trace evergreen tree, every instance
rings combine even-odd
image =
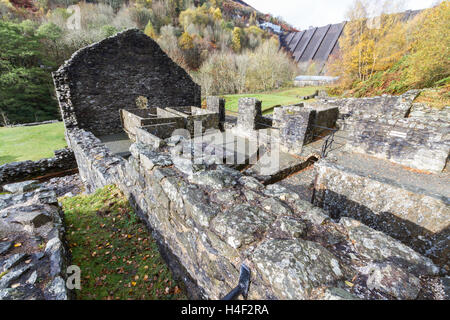
[[[39,39],[35,33],[28,28],[25,31],[26,24],[18,24],[4,21],[0,21],[0,42],[2,46],[0,53],[0,108],[6,115],[9,119],[11,123],[19,123],[48,120],[59,118],[56,102],[53,96],[53,86],[50,71],[52,64],[46,60],[41,51]]]

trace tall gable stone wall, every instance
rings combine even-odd
[[[64,122],[67,128],[77,127],[90,131],[97,136],[113,134],[123,132],[120,118],[119,109],[131,109],[136,108],[136,99],[141,96],[147,98],[148,106],[155,107],[184,106],[200,106],[201,102],[200,88],[183,69],[172,61],[161,49],[158,44],[139,30],[131,29],[79,50],[62,66],[53,75],[57,95]]]

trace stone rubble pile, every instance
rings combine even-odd
[[[58,205],[57,194],[54,188],[39,184],[34,181],[29,181],[12,185],[6,185],[3,189],[13,191],[14,193],[0,195],[0,300],[66,300],[71,297],[71,293],[66,286],[66,270],[69,261],[64,242],[64,230],[63,214]]]

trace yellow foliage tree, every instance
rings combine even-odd
[[[193,38],[188,32],[184,32],[180,37],[178,41],[178,43],[181,49],[185,50],[189,50],[194,48],[194,45]]]
[[[216,8],[213,12],[213,16],[215,20],[220,21],[222,18],[222,13],[220,9],[221,8]]]
[[[157,39],[157,35],[156,34],[153,26],[150,20],[149,20],[144,30],[144,33],[151,38],[155,40]]]
[[[411,55],[408,58],[408,68],[407,75],[409,82],[416,86],[427,86],[431,85],[435,82],[450,76],[450,1],[445,0],[440,5],[426,11],[418,19],[418,23],[413,33],[413,37],[414,41],[412,45]]]
[[[232,33],[232,47],[235,52],[240,52],[241,50],[241,34],[242,32],[241,28],[237,27],[235,27]]]
[[[136,0],[136,2],[135,2],[137,6],[145,7],[147,8],[151,8],[152,6],[152,0]]]
[[[388,6],[393,3],[386,0],[383,6],[386,11],[381,13],[376,17],[368,18],[373,15],[368,8],[368,1],[356,0],[348,15],[350,20],[345,27],[343,34],[339,42],[341,54],[328,68],[331,72],[341,76],[342,84],[347,87],[351,86],[355,81],[365,81],[369,79],[378,71],[385,70],[390,67],[402,57],[407,52],[408,46],[405,23],[401,21],[402,16],[399,14],[393,14],[388,11],[395,11]]]

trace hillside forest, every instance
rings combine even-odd
[[[280,18],[261,13],[236,1],[228,0],[93,0],[86,2],[71,0],[0,0],[0,126],[17,123],[33,122],[60,118],[50,73],[55,70],[77,50],[128,28],[137,28],[156,41],[173,60],[184,68],[201,87],[203,96],[254,93],[271,91],[292,85],[292,81],[299,72],[298,67],[280,45],[278,36],[258,27],[263,21],[280,25],[284,33],[296,30]],[[412,18],[405,20],[400,0],[377,0],[375,9],[371,0],[355,0],[347,13],[347,23],[339,42],[339,53],[329,58],[326,74],[340,76],[339,82],[329,90],[330,94],[359,97],[386,94],[400,94],[414,88],[434,88],[423,102],[442,107],[450,103],[450,0],[437,1],[434,7],[419,12]],[[73,5],[80,11],[79,27],[75,28],[70,24],[75,12]]]
[[[156,41],[169,56],[188,71],[196,82],[202,86],[204,95],[241,93],[263,91],[279,88],[291,83],[296,71],[296,66],[287,55],[279,51],[278,37],[259,28],[259,23],[267,21],[279,24],[287,31],[292,28],[279,18],[264,15],[250,8],[228,0],[104,0],[85,2],[66,0],[0,0],[0,42],[2,46],[0,53],[0,125],[48,120],[60,118],[50,73],[55,70],[78,49],[130,28],[137,28]],[[69,22],[75,11],[69,7],[76,4],[81,16],[79,28],[73,28]]]
[[[396,14],[391,12],[404,12],[405,8],[400,7],[402,1],[380,0],[377,8],[382,12],[375,12],[371,9],[369,0],[355,0],[353,4],[348,11],[347,17],[348,21],[339,42],[340,47],[339,54],[330,58],[328,69],[331,74],[341,77],[338,85],[332,90],[336,94],[344,94],[357,97],[387,94],[400,94],[411,89],[434,88],[429,94],[435,95],[434,100],[441,100],[440,106],[448,105],[450,97],[450,0],[437,1],[434,7],[421,11],[412,18],[406,19],[404,13]]]

